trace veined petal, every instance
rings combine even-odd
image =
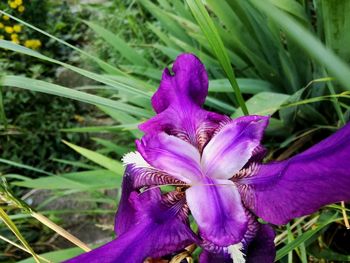
[[[166,174],[151,167],[139,167],[134,164],[128,164],[125,171],[123,178],[121,198],[115,220],[115,231],[117,235],[121,235],[123,233],[129,230],[136,222],[136,211],[130,199],[133,194],[137,194],[140,192],[138,190],[144,187],[151,186],[169,184],[173,184],[180,185],[184,183]]]
[[[200,107],[204,102],[208,92],[208,77],[204,66],[198,58],[192,54],[182,54],[175,59],[172,70],[174,74],[171,74],[168,69],[165,69],[163,73],[161,83],[157,91],[152,98],[152,105],[156,112],[159,113],[167,109],[169,105],[176,103],[180,104],[188,100]]]
[[[218,253],[211,253],[205,250],[203,250],[200,256],[199,261],[201,263],[233,263],[233,262],[229,254],[227,253],[222,252]]]
[[[238,191],[232,182],[227,180],[214,180],[209,178],[205,178],[198,184],[192,186],[186,190],[186,196],[187,202],[193,216],[199,227],[200,235],[205,239],[219,246],[228,246],[232,244],[239,243],[242,239],[247,228],[247,220]]]
[[[170,135],[174,135],[192,144],[200,150],[210,137],[221,121],[226,120],[228,117],[201,109],[201,107],[204,102],[208,92],[208,78],[204,66],[197,57],[191,54],[183,54],[178,57],[174,63],[173,68],[174,74],[171,74],[168,69],[164,70],[161,83],[157,91],[152,98],[152,103],[157,115],[139,126],[139,128],[147,134],[155,134],[161,132],[165,132]]]
[[[345,201],[350,200],[350,178],[349,171],[350,149],[350,123],[343,128],[323,141],[304,152],[284,161],[262,165],[254,175],[240,182],[245,185],[241,192],[246,206],[266,221],[275,224],[284,224],[294,218],[313,213],[318,210],[321,206],[343,200]]]
[[[220,179],[229,179],[245,165],[251,157],[254,150],[259,146],[264,130],[268,123],[268,117],[262,116],[248,116],[236,119],[224,126],[209,142],[204,148],[201,163],[205,174],[210,177]]]
[[[142,263],[148,257],[160,257],[177,251],[192,243],[196,242],[196,237],[188,225],[188,222],[184,221],[183,210],[184,201],[183,199],[171,206],[168,206],[163,203],[159,189],[152,189],[141,194],[135,193],[130,196],[136,212],[135,216],[136,220],[132,228],[122,234],[115,240],[101,247],[72,259],[67,261],[69,263],[87,262],[92,263],[98,263],[102,261],[105,263],[126,262],[135,263]]]
[[[180,180],[188,183],[201,176],[200,168],[199,164],[200,160],[200,155],[198,150],[192,145],[174,136],[168,135],[164,133],[154,135],[144,136],[141,141],[137,141],[137,146],[138,150],[147,162],[151,164],[152,166],[169,174]]]

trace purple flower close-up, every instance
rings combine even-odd
[[[268,263],[274,262],[275,257],[274,232],[272,225],[287,224],[291,219],[313,213],[324,205],[344,200],[350,200],[350,175],[348,168],[350,157],[350,124],[344,127],[326,139],[303,152],[283,161],[262,164],[266,151],[261,143],[265,129],[270,121],[268,116],[251,115],[233,119],[226,116],[204,110],[202,106],[208,93],[208,76],[202,63],[193,54],[182,54],[175,61],[171,73],[168,69],[164,70],[160,86],[152,98],[152,105],[157,115],[139,126],[145,135],[136,142],[137,151],[127,154],[123,160],[126,166],[122,188],[122,195],[116,217],[115,224],[116,239],[99,248],[67,261],[71,263],[80,262],[119,262],[142,263],[148,258],[157,258],[181,251],[187,246],[195,244],[202,248],[199,262]],[[190,228],[190,216],[198,227],[197,232]],[[161,185],[170,186],[166,192],[161,189]],[[262,219],[269,224],[259,223],[258,218]]]

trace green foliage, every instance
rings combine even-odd
[[[96,81],[91,85],[86,85],[76,90],[62,84],[58,85],[49,82],[45,70],[25,68],[26,77],[6,75],[2,80],[6,88],[4,99],[13,97],[12,105],[5,101],[5,111],[10,131],[14,127],[12,113],[17,112],[41,131],[51,125],[58,130],[63,128],[67,134],[60,137],[61,133],[53,135],[56,142],[65,137],[74,144],[67,144],[90,161],[72,161],[68,152],[57,162],[70,168],[53,176],[54,168],[50,167],[44,176],[38,169],[39,178],[32,179],[16,174],[6,174],[13,188],[52,189],[52,201],[68,193],[86,191],[94,195],[105,189],[120,187],[120,179],[123,169],[118,159],[126,152],[132,150],[132,140],[143,135],[136,128],[138,124],[153,115],[149,99],[160,81],[161,69],[182,52],[194,52],[205,64],[210,77],[209,94],[205,106],[210,109],[236,117],[245,113],[244,104],[250,113],[272,115],[264,142],[272,152],[266,159],[285,158],[300,151],[323,138],[350,118],[349,96],[350,56],[347,48],[350,40],[349,19],[350,2],[330,0],[304,1],[290,0],[279,1],[241,0],[194,0],[181,1],[153,0],[124,1],[108,1],[102,4],[88,6],[89,12],[93,13],[90,19],[84,19],[77,32],[85,31],[86,25],[97,40],[89,45],[87,50],[82,50],[80,45],[85,38],[71,33],[76,29],[70,27],[71,23],[57,23],[54,30],[41,31],[35,26],[26,25],[33,30],[48,36],[47,49],[36,52],[6,41],[0,41],[0,45],[13,62],[13,51],[30,56],[35,63],[42,59],[43,68],[56,64]],[[333,206],[311,216],[294,220],[285,228],[277,228],[277,261],[282,262],[306,262],[315,258],[331,260],[348,261],[349,257],[344,250],[349,245],[334,246],[334,240],[326,237],[334,226],[340,226],[339,207]],[[37,102],[39,115],[25,114],[26,108],[18,106],[15,102],[26,98],[16,98],[18,89],[27,89],[96,105],[100,116],[111,118],[109,124],[80,127],[73,122],[71,116],[77,112],[77,108],[65,106],[65,111],[61,111],[60,103],[44,106]],[[75,137],[84,132],[104,134],[107,138],[93,138],[99,147],[97,151],[90,150],[83,144],[77,143]],[[55,126],[51,120],[45,124],[43,116],[48,112],[61,116],[65,121]],[[74,59],[78,53],[83,57],[85,66],[94,61],[87,71],[71,57],[70,50],[74,50]],[[65,50],[61,54],[62,60],[49,50],[50,45]],[[2,160],[0,161],[34,172],[33,167]],[[27,158],[15,160],[43,168],[39,163],[28,162]],[[42,80],[32,80],[30,76],[38,77]],[[13,160],[14,153],[5,158]],[[38,162],[46,155],[38,155]],[[305,143],[307,136],[313,138]],[[56,13],[58,17],[66,11]],[[40,121],[34,123],[33,116]],[[15,108],[9,110],[7,104]],[[89,202],[98,202],[93,198]],[[339,232],[344,233],[344,226]],[[27,140],[20,144],[28,144]]]

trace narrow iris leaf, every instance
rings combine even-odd
[[[248,115],[248,110],[246,106],[238,85],[227,53],[223,43],[216,28],[214,24],[201,1],[202,0],[186,0],[193,14],[213,50],[221,65],[229,80],[237,98],[238,103],[242,110],[245,115]]]

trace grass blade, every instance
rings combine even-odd
[[[202,31],[206,37],[221,65],[228,78],[235,93],[238,103],[242,110],[245,115],[248,115],[248,110],[246,106],[238,85],[227,53],[223,43],[215,26],[204,6],[200,0],[186,0],[187,3],[191,10],[193,15],[197,21]]]
[[[325,66],[330,73],[339,81],[346,90],[350,90],[350,69],[347,64],[338,57],[330,50],[325,47],[314,35],[297,22],[290,16],[282,11],[279,10],[267,1],[254,0],[250,0],[254,5],[268,16],[272,20],[283,29],[288,36],[297,44],[311,57],[320,64]]]
[[[14,87],[55,95],[91,104],[98,106],[104,106],[115,109],[135,115],[148,118],[153,115],[151,113],[143,109],[130,105],[109,99],[86,93],[54,84],[43,81],[17,76],[5,76],[2,80],[3,85],[6,86]]]
[[[23,245],[29,252],[33,257],[37,263],[40,263],[40,261],[38,257],[22,235],[16,226],[10,218],[2,208],[0,206],[0,216],[3,221],[7,226],[14,234],[20,241]]]
[[[71,148],[91,161],[109,170],[118,174],[123,174],[124,170],[124,168],[122,164],[118,161],[116,161],[94,151],[81,147],[65,141],[62,141]]]
[[[139,54],[132,48],[122,39],[116,35],[102,27],[94,23],[85,21],[86,24],[97,34],[101,37],[124,57],[130,62],[133,64],[140,66],[151,66],[151,65],[144,57]]]

